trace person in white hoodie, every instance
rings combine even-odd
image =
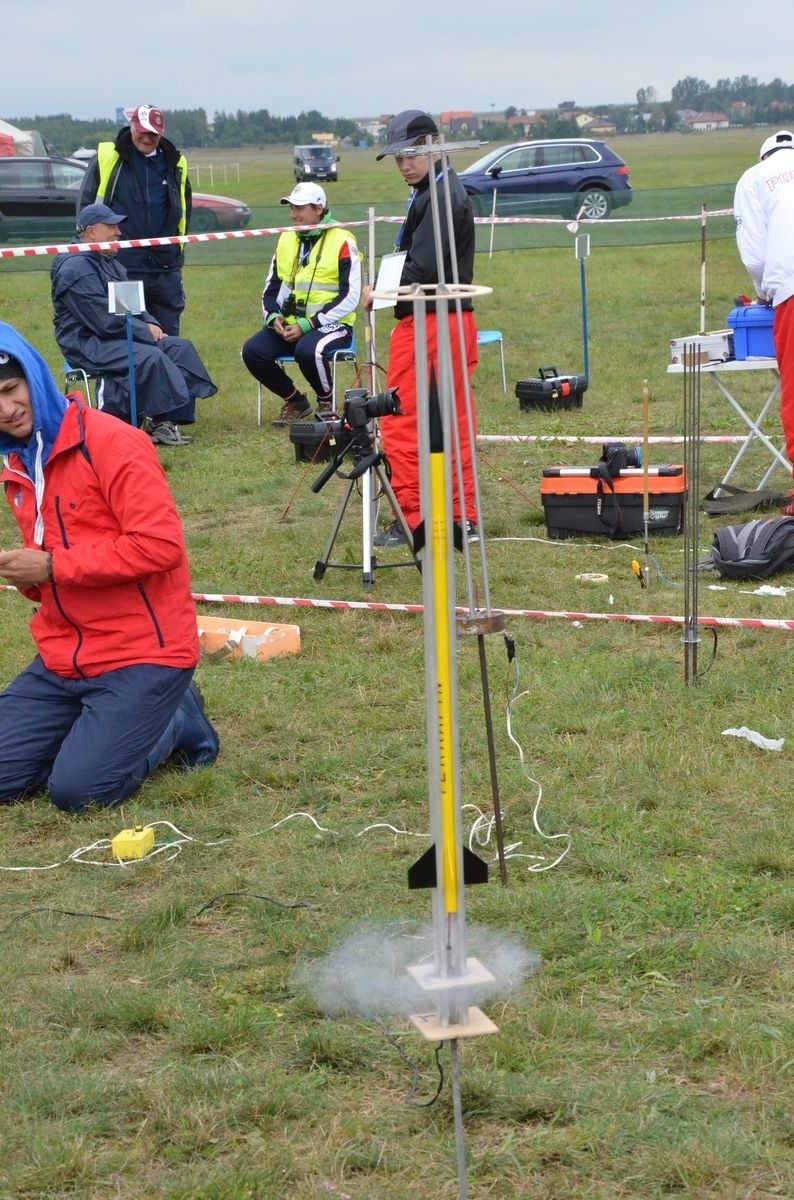
[[[794,132],[780,130],[763,141],[759,154],[759,161],[744,172],[737,184],[734,199],[737,245],[740,257],[754,284],[758,301],[774,307],[773,337],[781,384],[780,410],[787,457],[794,465]],[[794,516],[794,482],[791,503],[782,510],[785,515]]]

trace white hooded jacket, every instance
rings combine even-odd
[[[740,257],[754,284],[759,299],[777,306],[794,294],[794,147],[785,146],[777,150],[745,171],[736,187],[734,199],[737,244]]]

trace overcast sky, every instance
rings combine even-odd
[[[210,120],[219,111],[268,109],[275,116],[316,109],[329,116],[373,116],[415,106],[432,111],[554,107],[565,99],[582,106],[634,101],[639,88],[653,87],[659,100],[669,99],[674,83],[690,75],[710,83],[746,74],[766,83],[777,77],[794,83],[794,68],[790,44],[791,0],[769,0],[756,6],[746,0],[568,0],[541,4],[526,0],[413,0],[325,3],[309,0],[277,4],[267,0],[136,0],[130,5],[113,5],[94,0],[22,0],[4,7],[0,118],[68,113],[83,118],[113,118],[117,108],[149,101],[166,109],[204,107]]]

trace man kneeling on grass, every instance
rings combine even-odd
[[[0,803],[23,798],[46,788],[57,807],[77,813],[92,802],[110,807],[128,798],[159,765],[173,757],[189,768],[214,762],[220,743],[192,678],[199,655],[197,624],[181,523],[154,445],[145,433],[61,393],[43,359],[11,326],[0,322],[0,442],[5,493],[22,536],[23,548],[0,550],[0,575],[37,605],[30,626],[39,654],[0,696]]]

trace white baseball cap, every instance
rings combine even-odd
[[[301,206],[309,204],[327,207],[327,200],[325,191],[317,184],[309,182],[301,182],[296,185],[290,195],[281,198],[280,203]]]
[[[766,155],[777,149],[784,148],[794,148],[794,134],[787,130],[781,130],[764,140],[759,152],[759,160],[763,160]]]

